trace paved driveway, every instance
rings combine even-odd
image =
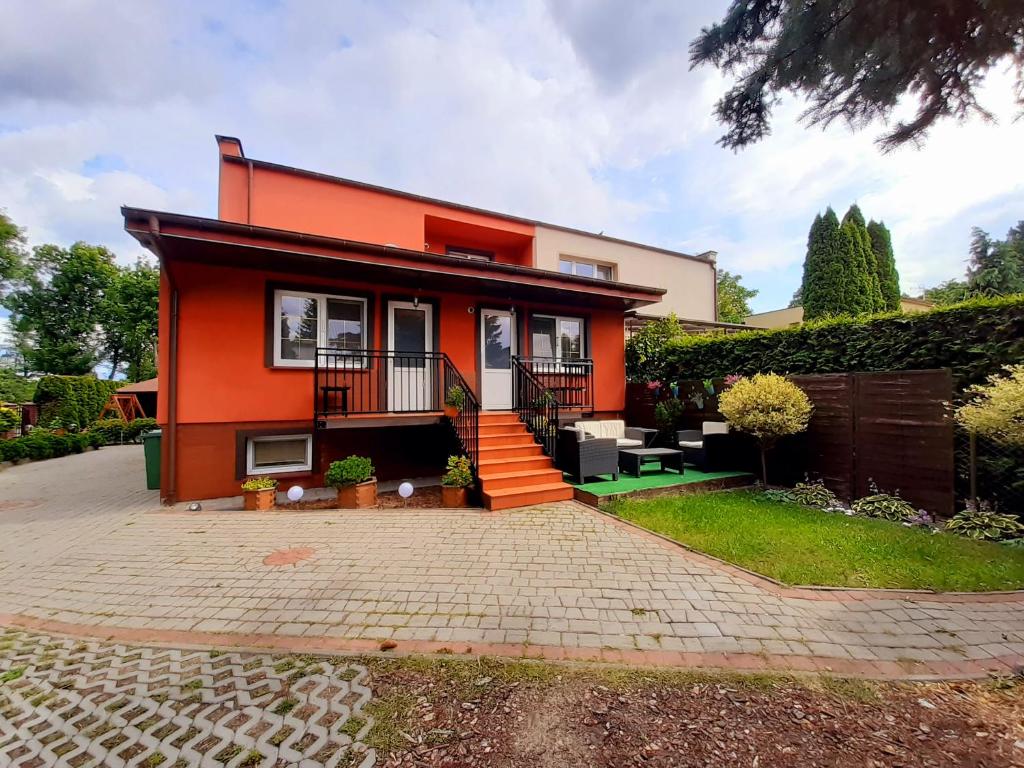
[[[267,513],[207,512],[194,514],[159,509],[156,493],[144,491],[141,448],[119,447],[0,471],[0,621],[51,631],[110,636],[124,641],[273,647],[286,650],[373,650],[386,640],[397,644],[396,651],[450,651],[747,668],[816,669],[880,676],[905,674],[954,675],[1006,671],[1024,661],[1024,600],[1017,595],[962,598],[783,589],[668,544],[576,503],[560,503],[496,514],[434,510]]]

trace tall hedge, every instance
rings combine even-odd
[[[660,380],[665,382],[770,372],[790,374],[952,368],[956,390],[979,383],[1006,364],[1024,362],[1024,294],[998,299],[977,299],[924,313],[909,315],[895,313],[855,319],[845,318],[819,321],[792,328],[744,332],[732,335],[692,335],[666,342],[660,354],[650,354],[641,366],[627,348],[627,372],[632,381]]]
[[[63,428],[77,427],[82,429],[97,419],[111,394],[117,390],[119,383],[114,381],[101,380],[93,375],[77,376],[48,375],[41,378],[37,384],[34,400],[40,407],[40,426],[49,427],[56,422]]]

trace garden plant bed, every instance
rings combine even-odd
[[[396,491],[386,492],[377,492],[377,506],[371,509],[401,509],[405,508],[432,509],[442,508],[441,490],[439,486],[416,488],[412,496],[404,500]],[[338,504],[335,496],[305,501],[278,503],[274,509],[285,511],[308,510],[323,510],[338,509]]]
[[[939,591],[992,591],[1024,588],[1024,551],[988,542],[973,541],[958,536],[871,519],[857,518],[766,499],[757,491],[741,490],[705,494],[665,496],[655,499],[614,501],[603,508],[610,513],[709,555],[788,584],[864,588],[921,589]]]
[[[1024,682],[1011,680],[947,684],[885,684],[825,678],[795,678],[589,667],[489,660],[433,660],[408,658],[392,660],[367,660],[375,699],[367,708],[377,722],[367,741],[378,750],[378,764],[393,768],[417,766],[497,766],[557,768],[643,766],[659,768],[691,766],[878,766],[1021,766],[1024,756]]]

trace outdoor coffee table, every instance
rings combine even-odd
[[[670,468],[675,470],[680,474],[684,473],[683,452],[679,450],[667,448],[635,448],[633,449],[620,449],[619,454],[619,460],[620,470],[624,473],[631,474],[639,478],[641,474],[641,469],[643,464],[655,461],[660,461],[662,472]]]

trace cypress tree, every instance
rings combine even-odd
[[[867,227],[877,272],[884,311],[898,311],[901,306],[901,295],[899,283],[899,277],[895,262],[890,233],[884,223],[871,220]]]
[[[870,239],[864,218],[858,206],[855,204],[850,207],[842,222],[842,226],[847,232],[851,245],[851,253],[849,257],[850,271],[848,278],[850,297],[850,305],[847,311],[854,315],[879,311],[883,308],[883,303],[880,286]]]
[[[848,265],[844,263],[850,251],[835,213],[830,206],[824,215],[816,217],[810,233],[804,278],[801,290],[805,321],[831,315],[844,314],[850,311],[846,304],[847,294],[843,275]]]

